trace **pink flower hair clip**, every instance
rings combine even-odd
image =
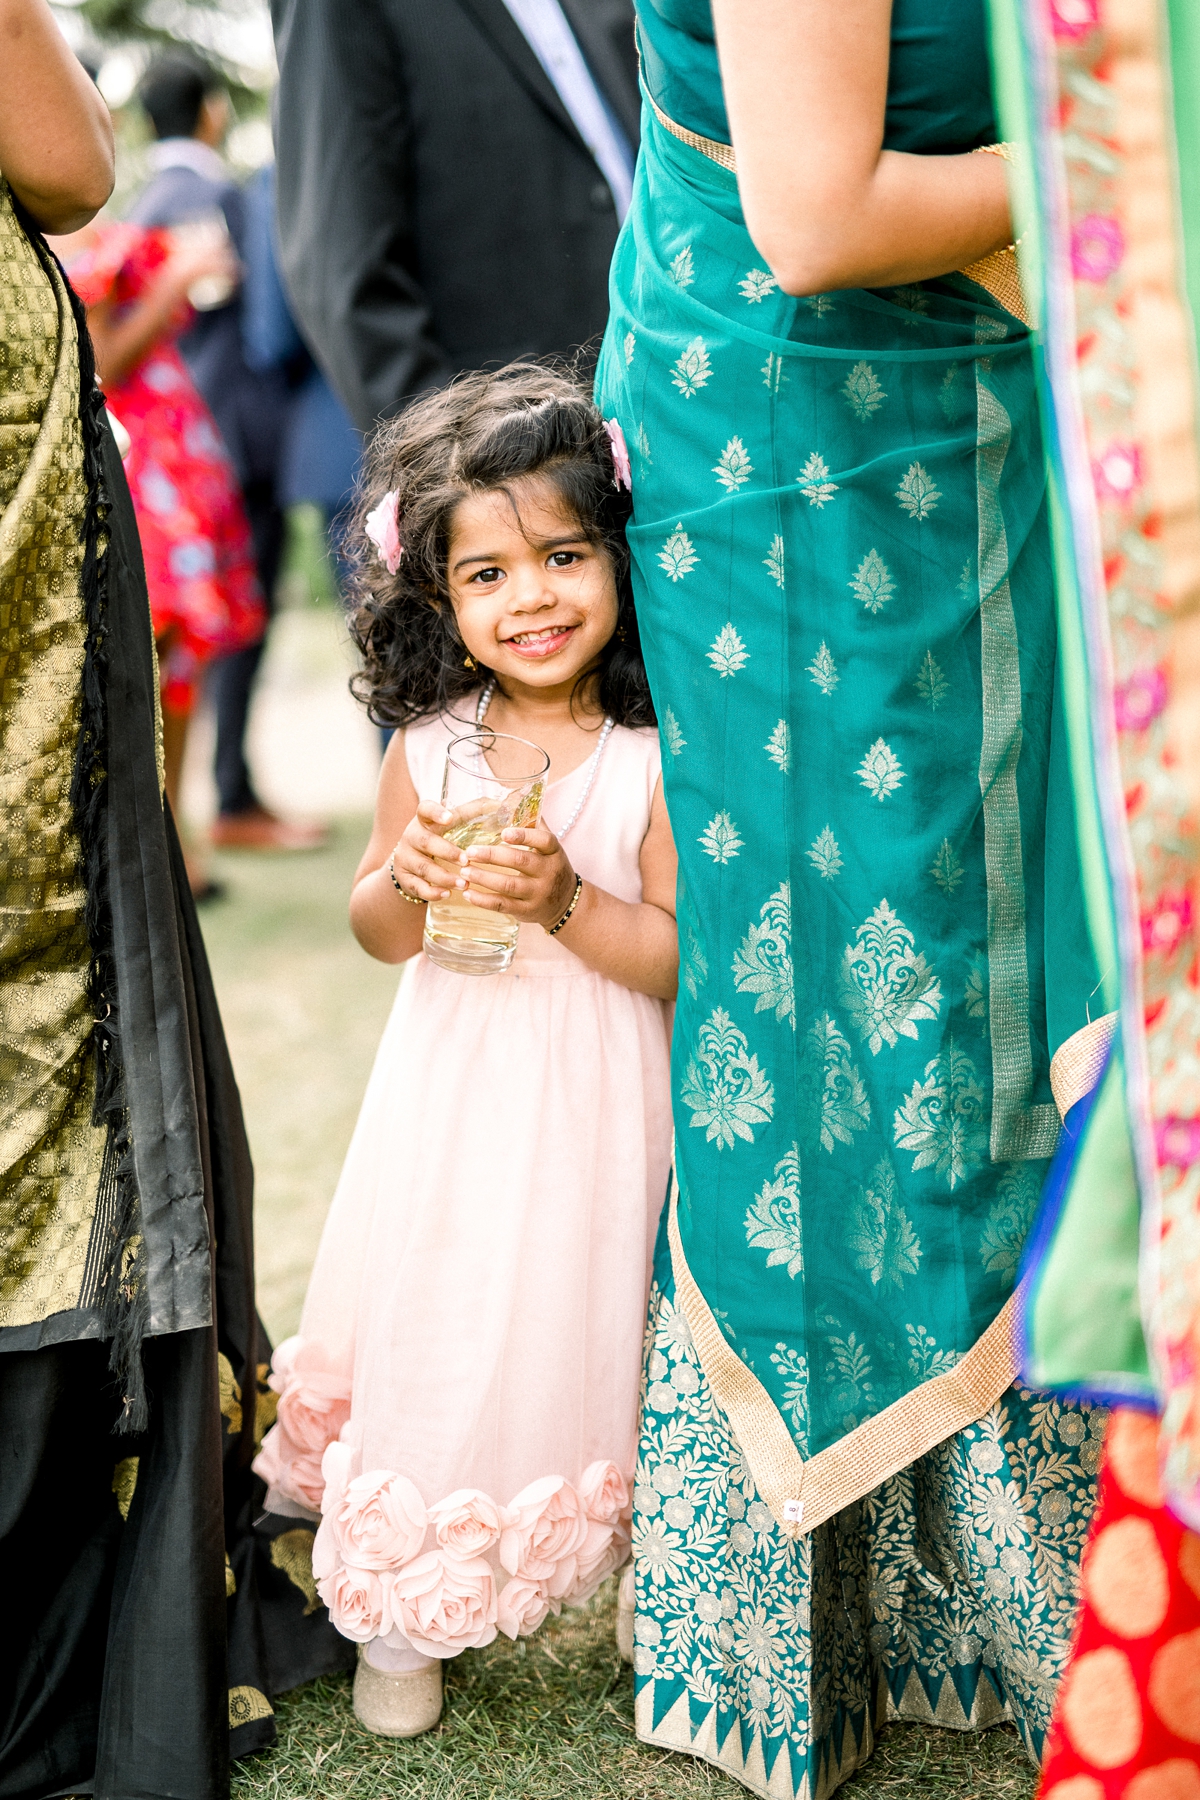
[[[622,428],[617,420],[604,420],[604,428],[609,441],[614,469],[614,487],[632,492],[631,468],[629,456]]]
[[[375,547],[378,556],[389,574],[393,575],[397,573],[403,553],[403,546],[400,538],[398,518],[399,490],[392,490],[385,495],[376,508],[367,515],[364,524],[366,534]]]

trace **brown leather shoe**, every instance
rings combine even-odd
[[[267,852],[311,851],[323,846],[328,834],[327,827],[321,824],[282,820],[262,806],[256,806],[242,812],[216,816],[211,829],[211,841],[214,848],[226,850],[245,850]]]

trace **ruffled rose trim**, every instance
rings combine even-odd
[[[349,1385],[327,1375],[319,1348],[292,1339],[275,1353],[271,1384],[280,1394],[278,1417],[254,1466],[276,1495],[322,1517],[313,1548],[313,1574],[336,1629],[355,1642],[402,1637],[425,1655],[445,1658],[490,1643],[500,1631],[512,1638],[531,1635],[551,1613],[587,1603],[606,1576],[628,1560],[630,1496],[627,1480],[613,1461],[594,1461],[573,1485],[560,1475],[541,1477],[503,1506],[479,1489],[462,1489],[428,1506],[411,1480],[389,1469],[361,1472],[359,1452],[336,1436],[350,1417]]]

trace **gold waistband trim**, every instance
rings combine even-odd
[[[1118,1024],[1119,1014],[1115,1011],[1092,1021],[1063,1042],[1053,1056],[1049,1071],[1050,1084],[1058,1112],[1064,1120],[1069,1109],[1092,1090],[1102,1070]]]
[[[1014,1381],[1018,1371],[1015,1331],[1021,1288],[1012,1295],[998,1316],[953,1369],[925,1382],[807,1461],[800,1455],[789,1430],[769,1394],[726,1339],[688,1267],[678,1226],[678,1184],[672,1167],[668,1230],[676,1292],[715,1402],[725,1416],[759,1492],[783,1531],[792,1537],[808,1533],[962,1429],[978,1421]]]
[[[962,268],[960,273],[984,288],[1000,306],[1030,328],[1034,322],[1022,287],[1017,256],[1014,248],[1009,246]],[[678,124],[666,115],[651,96],[646,96],[657,121],[669,134],[723,168],[737,174],[736,154],[732,146],[704,136]],[[987,146],[990,152],[1001,155],[1007,146]]]

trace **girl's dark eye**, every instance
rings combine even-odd
[[[570,551],[559,551],[552,554],[549,560],[551,567],[563,568],[568,567],[580,559],[577,552]]]
[[[502,571],[497,567],[490,567],[476,572],[471,578],[472,582],[484,585],[494,585],[502,576]]]

